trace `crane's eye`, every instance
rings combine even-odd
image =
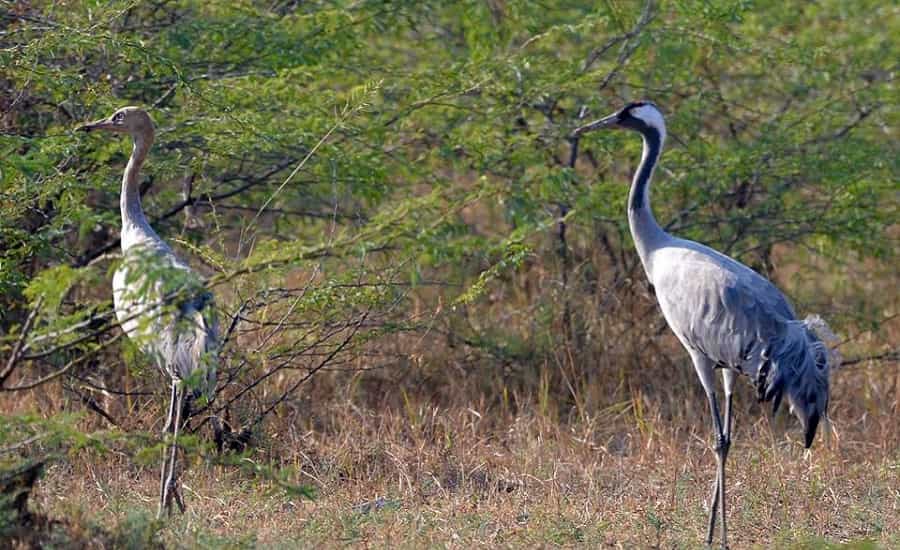
[[[117,123],[121,123],[124,119],[124,113],[120,112],[117,112],[113,117],[113,122]]]

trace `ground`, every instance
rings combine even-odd
[[[142,533],[173,547],[327,547],[352,546],[401,547],[527,547],[702,548],[715,462],[703,399],[685,396],[684,414],[670,418],[653,409],[653,395],[637,396],[576,420],[563,421],[526,411],[510,415],[471,407],[446,409],[424,403],[401,410],[378,411],[340,402],[289,425],[285,417],[245,459],[293,468],[293,482],[310,484],[317,492],[312,501],[231,468],[194,460],[184,478],[188,511]],[[867,367],[836,374],[831,426],[824,425],[811,452],[803,449],[799,423],[784,411],[774,419],[752,400],[749,386],[741,391],[728,469],[729,540],[732,548],[774,547],[797,548],[900,548],[900,433],[890,411],[870,412],[882,396],[875,394],[841,397],[841,389],[875,378]],[[155,511],[158,476],[155,465],[140,466],[130,456],[82,452],[67,463],[50,464],[33,503],[51,516],[80,517],[85,521],[126,530],[151,520]],[[897,394],[896,369],[878,371],[884,395]]]

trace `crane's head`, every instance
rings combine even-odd
[[[88,132],[95,130],[130,134],[133,138],[152,136],[154,127],[153,121],[147,112],[138,107],[128,106],[118,110],[109,117],[85,124],[77,128],[77,130]]]
[[[629,129],[644,134],[655,130],[662,138],[665,134],[665,124],[663,115],[657,106],[649,101],[640,101],[630,103],[618,111],[608,116],[577,128],[573,133],[574,138],[592,130],[607,128],[616,128]]]

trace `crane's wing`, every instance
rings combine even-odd
[[[114,298],[117,316],[127,335],[137,343],[141,350],[150,355],[161,369],[175,379],[184,381],[197,395],[204,394],[211,398],[215,385],[216,359],[218,348],[218,324],[212,295],[205,287],[201,278],[175,256],[169,248],[147,245],[129,249],[114,276]]]
[[[215,389],[219,342],[218,341],[218,321],[212,293],[202,290],[184,299],[177,299],[176,308],[164,333],[164,341],[167,348],[168,363],[167,368],[172,376],[183,381],[193,390],[195,397],[204,395],[211,400]]]
[[[754,375],[760,358],[770,343],[783,334],[788,322],[795,318],[792,307],[782,293],[767,280],[745,266],[720,254],[710,255],[704,251],[693,249],[673,249],[661,268],[654,272],[654,281],[661,308],[669,325],[685,346],[695,349],[720,364]]]

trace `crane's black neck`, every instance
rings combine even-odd
[[[645,126],[638,129],[643,137],[643,152],[641,162],[635,174],[629,194],[628,207],[628,221],[637,251],[648,275],[652,279],[652,252],[665,244],[671,237],[660,227],[652,213],[649,202],[649,188],[654,169],[660,157],[664,137],[661,131],[655,128]]]
[[[644,140],[644,150],[641,162],[633,181],[629,199],[629,210],[640,210],[645,208],[649,210],[649,186],[652,175],[661,153],[662,143],[662,138],[659,131],[652,127],[643,127],[640,132]]]

